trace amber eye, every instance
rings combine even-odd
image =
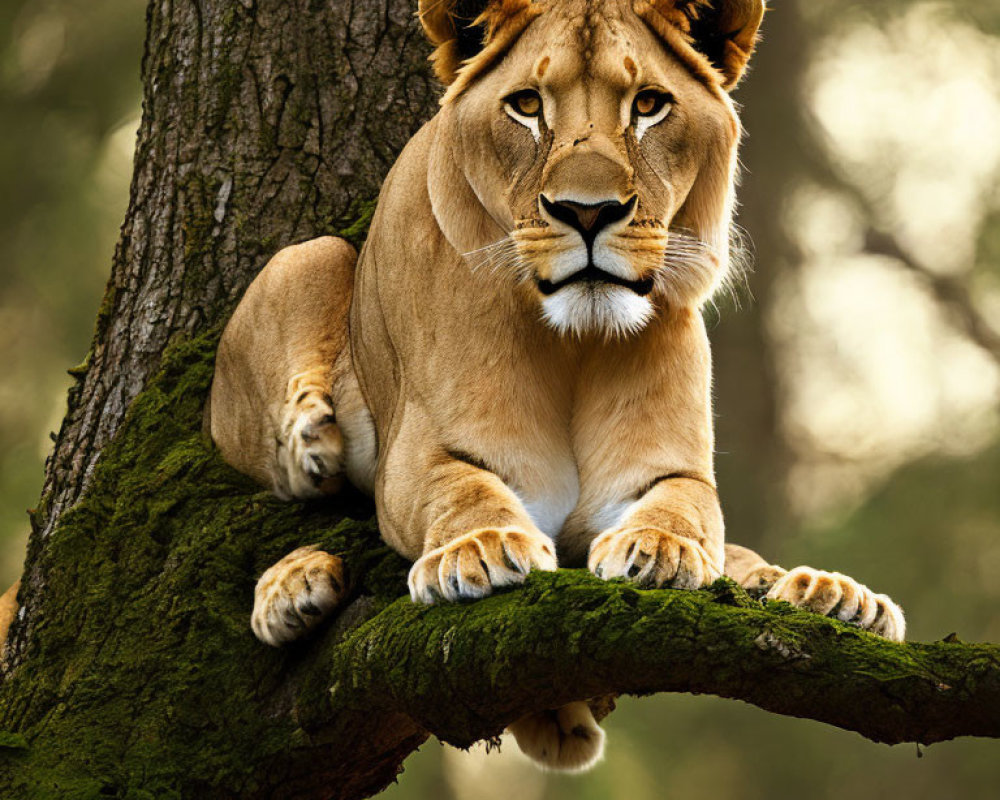
[[[535,90],[523,90],[514,93],[505,98],[505,103],[516,113],[525,117],[535,117],[539,116],[542,106],[542,101],[540,95]]]
[[[633,102],[633,114],[637,117],[650,117],[658,115],[664,108],[667,105],[672,102],[672,98],[668,93],[653,89],[646,89],[639,92],[636,96]]]

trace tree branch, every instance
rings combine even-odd
[[[522,714],[602,695],[692,691],[745,700],[770,711],[827,722],[881,741],[930,743],[962,735],[1000,737],[1000,646],[955,643],[896,645],[847,625],[778,604],[759,603],[727,580],[700,592],[641,591],[576,570],[532,575],[523,587],[472,603],[423,608],[403,597],[408,564],[379,541],[368,500],[348,495],[326,503],[280,503],[225,466],[198,431],[216,345],[210,335],[168,348],[161,372],[135,402],[119,434],[105,452],[86,498],[62,519],[47,553],[51,578],[26,658],[0,686],[0,797],[59,796],[65,786],[81,787],[78,796],[177,795],[204,798],[362,798],[391,782],[407,756],[431,734],[461,747],[496,735]],[[343,556],[351,574],[353,600],[317,638],[284,648],[268,648],[255,640],[248,627],[254,577],[291,549],[311,541]]]
[[[896,237],[870,226],[865,233],[865,251],[870,254],[884,256],[892,259],[922,279],[938,302],[949,312],[955,325],[1000,364],[1000,334],[977,308],[971,291],[965,281],[954,277],[935,273],[912,256],[901,244]]]
[[[757,602],[726,578],[704,591],[640,591],[621,582],[606,583],[581,570],[561,570],[556,574],[533,573],[523,587],[473,603],[422,608],[403,598],[347,632],[339,625],[314,649],[307,675],[319,669],[330,684],[329,697],[317,706],[314,685],[300,693],[301,723],[315,735],[337,741],[325,779],[358,774],[358,765],[379,766],[375,782],[365,790],[380,789],[428,732],[460,748],[495,736],[523,714],[604,695],[692,692],[743,700],[775,713],[826,722],[880,742],[929,744],[967,735],[1000,737],[1000,645],[949,642],[896,644],[855,628],[784,604]],[[372,741],[378,741],[381,753],[372,753]],[[364,797],[366,793],[330,796]],[[373,718],[385,721],[372,729]]]
[[[495,735],[522,714],[584,698],[618,693],[693,692],[744,700],[772,712],[825,722],[889,744],[905,742],[933,743],[965,735],[1000,737],[1000,645],[949,642],[896,644],[841,623],[779,603],[762,604],[725,578],[706,591],[641,591],[621,582],[606,583],[581,570],[561,570],[555,574],[533,574],[523,588],[474,603],[426,608],[402,599],[353,632],[334,650],[330,678],[334,702],[350,704],[356,699],[385,698],[387,706],[410,717],[446,741],[462,746]]]

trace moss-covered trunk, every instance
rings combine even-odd
[[[280,503],[222,464],[200,430],[219,327],[248,281],[278,247],[322,233],[359,235],[384,172],[436,98],[410,3],[394,0],[365,3],[204,0],[197,4],[165,0],[151,4],[144,74],[146,96],[130,207],[91,354],[70,399],[35,526],[5,680],[0,687],[0,798],[360,798],[392,780],[405,757],[431,733],[459,745],[495,735],[521,714],[588,696],[620,692],[697,691],[741,698],[780,713],[814,717],[884,741],[935,741],[963,734],[1000,736],[1000,649],[990,645],[895,645],[813,615],[762,605],[725,581],[705,592],[642,592],[576,572],[532,576],[526,587],[481,602],[427,609],[400,599],[407,565],[380,543],[367,499],[351,496],[309,505]],[[346,557],[353,596],[344,614],[312,640],[278,651],[257,643],[247,625],[255,576],[287,550],[312,541]]]
[[[102,451],[120,427],[129,406],[158,367],[165,348],[178,336],[192,336],[219,326],[266,259],[282,246],[339,230],[357,243],[383,178],[405,142],[433,112],[438,94],[426,61],[427,51],[410,1],[320,2],[313,0],[164,0],[149,3],[147,45],[143,65],[144,100],[129,207],[88,361],[75,371],[78,382],[70,394],[69,409],[47,467],[42,499],[34,523],[22,602],[26,609],[12,644],[13,663],[20,662],[48,581],[42,554],[62,515],[85,494]]]

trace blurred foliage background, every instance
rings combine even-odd
[[[785,566],[801,563],[847,572],[898,599],[908,612],[910,639],[933,640],[954,631],[966,641],[1000,639],[1000,0],[773,0],[753,72],[737,93],[747,129],[740,222],[754,248],[754,271],[707,311],[715,347],[719,475],[731,540],[754,546]],[[64,409],[69,367],[83,359],[125,208],[139,108],[144,6],[139,0],[6,0],[0,7],[0,397],[0,580],[6,585],[19,575],[27,531],[25,509],[37,502],[45,456]],[[501,798],[770,798],[805,793],[818,797],[996,798],[1000,789],[1000,744],[970,740],[937,745],[922,754],[915,746],[888,748],[816,723],[775,717],[741,704],[705,697],[665,696],[623,702],[606,724],[610,737],[606,761],[586,777],[551,776],[534,770],[506,740],[499,754],[424,745],[387,798]]]

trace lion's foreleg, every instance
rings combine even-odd
[[[615,527],[601,534],[591,543],[588,565],[591,571],[602,578],[625,577],[643,586],[695,589],[712,582],[722,574],[724,562],[723,521],[716,490],[708,481],[685,477],[667,477],[658,482],[638,499]]]
[[[386,540],[415,561],[409,575],[409,588],[413,601],[427,603],[484,597],[496,588],[522,582],[531,570],[555,570],[557,565],[554,543],[535,526],[517,496],[496,474],[438,449],[420,459],[403,445],[389,456],[390,465],[401,462],[402,469],[387,468],[384,489],[377,493],[380,520]]]

